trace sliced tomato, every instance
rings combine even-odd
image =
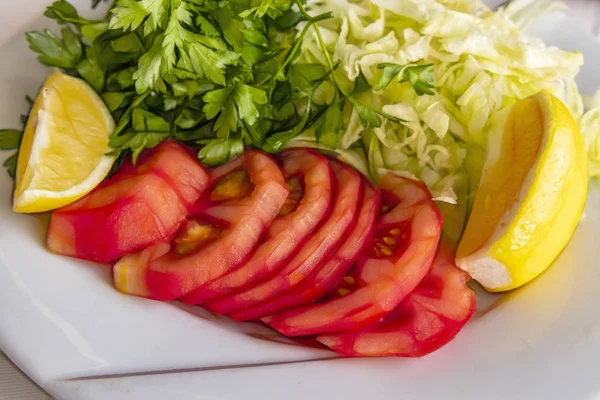
[[[200,197],[208,185],[209,177],[206,171],[189,149],[173,141],[165,141],[155,148],[143,154],[134,167],[129,161],[122,170],[82,199],[53,213],[48,232],[47,243],[51,251],[72,257],[101,262],[108,262],[119,258],[128,253],[137,251],[173,236],[193,205]]]
[[[336,161],[331,161],[336,180],[336,190],[331,215],[301,248],[299,252],[293,257],[281,271],[271,278],[249,289],[211,301],[204,306],[208,309],[218,314],[226,314],[236,320],[245,320],[258,318],[255,314],[246,313],[244,309],[270,300],[296,287],[311,276],[332,253],[339,244],[347,235],[356,222],[357,208],[362,197],[362,178],[356,171]]]
[[[348,271],[372,240],[375,228],[375,224],[381,208],[381,196],[379,191],[368,182],[364,182],[364,191],[357,222],[351,232],[340,246],[336,249],[335,253],[306,280],[295,288],[287,292],[271,301],[260,304],[240,312],[255,319],[295,307],[312,303],[320,298],[336,286],[344,277]]]
[[[274,159],[260,151],[249,151],[211,172],[211,190],[195,208],[194,215],[182,228],[166,253],[155,249],[151,255],[140,253],[126,257],[114,266],[115,283],[118,289],[126,293],[166,301],[174,300],[226,274],[247,260],[264,235],[268,227],[280,211],[288,195],[283,175]]]
[[[162,241],[138,252],[126,255],[120,259],[113,269],[113,274],[116,288],[124,293],[142,296],[146,296],[148,292],[146,281],[147,266],[153,261],[169,253],[172,244],[168,241]]]
[[[475,293],[466,285],[470,278],[468,274],[455,266],[454,262],[455,254],[443,244],[438,251],[429,273],[411,294],[391,313],[378,322],[358,332],[336,333],[318,336],[317,340],[343,356],[388,356],[421,357],[431,353],[453,340],[458,333],[474,314],[476,307]]]
[[[377,321],[391,312],[421,281],[429,269],[437,248],[442,229],[442,216],[431,198],[431,194],[423,184],[389,173],[380,182],[384,204],[384,212],[378,220],[374,239],[364,255],[341,282],[340,286],[328,294],[329,300],[322,303],[292,309],[263,319],[265,323],[287,336],[300,336],[361,329]]]
[[[281,212],[271,225],[265,240],[257,249],[249,260],[240,267],[204,286],[198,288],[178,300],[190,304],[200,304],[217,297],[229,294],[246,288],[264,279],[280,269],[288,258],[295,253],[305,240],[329,214],[334,186],[333,175],[329,162],[325,157],[311,150],[300,149],[282,152],[277,157],[285,176],[290,192]]]

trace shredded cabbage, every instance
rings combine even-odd
[[[313,16],[333,10],[334,18],[320,23],[323,38],[335,63],[340,63],[335,72],[337,80],[350,92],[361,72],[372,88],[376,87],[382,73],[381,63],[395,63],[405,67],[433,64],[434,95],[419,95],[411,83],[397,79],[381,91],[371,90],[358,95],[361,102],[401,119],[401,124],[384,120],[381,127],[365,129],[361,124],[356,111],[350,107],[345,110],[345,132],[335,153],[375,179],[388,171],[420,179],[426,183],[437,200],[450,203],[469,199],[476,187],[483,162],[488,135],[496,120],[518,100],[545,89],[562,99],[581,123],[592,161],[592,173],[600,176],[600,108],[594,108],[583,116],[583,102],[574,80],[583,62],[582,54],[547,46],[539,39],[526,34],[522,29],[541,13],[561,7],[555,3],[533,0],[514,0],[508,7],[495,12],[476,0],[307,0],[307,8]],[[327,64],[312,27],[303,44],[299,62]],[[305,146],[320,147],[312,131],[308,130],[290,142],[289,146]]]
[[[582,116],[580,126],[588,152],[590,176],[600,178],[600,89],[592,99],[586,99],[586,108],[589,110]]]

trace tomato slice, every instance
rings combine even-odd
[[[357,222],[350,234],[327,261],[313,274],[306,280],[295,288],[272,300],[241,311],[246,315],[255,319],[273,314],[280,311],[312,303],[320,298],[336,286],[344,277],[348,271],[372,240],[375,228],[375,224],[381,208],[381,193],[368,182],[364,182],[364,191]]]
[[[238,268],[218,279],[193,291],[178,300],[190,304],[200,304],[214,298],[241,290],[264,279],[280,269],[285,261],[300,247],[305,240],[329,214],[333,189],[333,173],[327,158],[311,150],[300,149],[282,152],[277,157],[291,191],[279,215],[270,226],[267,238],[257,249],[251,259]]]
[[[390,173],[382,178],[380,185],[383,196],[385,213],[378,219],[375,237],[368,250],[350,272],[338,288],[328,294],[329,300],[322,303],[292,309],[263,319],[265,323],[287,336],[299,336],[361,329],[375,322],[391,312],[421,281],[429,269],[437,248],[442,228],[442,216],[431,198],[431,194],[423,184]]]
[[[150,256],[140,253],[124,257],[114,268],[115,285],[122,292],[163,301],[174,300],[228,273],[247,259],[260,241],[273,220],[279,213],[288,195],[283,175],[274,159],[260,151],[249,151],[211,172],[211,189],[195,208],[194,217],[188,221],[177,235],[168,252],[153,249]]]
[[[80,200],[53,213],[48,231],[47,244],[51,251],[60,254],[83,259],[101,262],[108,262],[119,258],[128,253],[136,251],[173,236],[193,205],[200,197],[208,185],[209,175],[193,154],[185,147],[173,141],[165,141],[155,148],[144,153],[134,167],[129,161],[122,170]]]
[[[442,244],[433,262],[430,272],[411,294],[391,313],[381,321],[359,332],[320,335],[317,340],[343,356],[388,356],[421,357],[431,353],[453,340],[458,333],[474,314],[476,307],[475,293],[466,285],[470,278],[468,274],[455,266],[454,262],[455,254]]]
[[[357,208],[362,197],[362,178],[356,171],[336,161],[330,161],[336,178],[336,189],[332,211],[330,216],[302,247],[299,252],[293,257],[281,271],[271,278],[249,289],[227,296],[220,298],[205,304],[206,309],[218,314],[226,314],[236,320],[245,320],[258,318],[253,313],[245,313],[244,309],[270,300],[296,287],[304,281],[324,263],[339,244],[347,235],[356,222]]]

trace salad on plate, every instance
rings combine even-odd
[[[524,286],[545,271],[567,245],[583,214],[590,178],[600,175],[600,98],[583,98],[574,80],[584,61],[581,54],[548,46],[524,30],[541,13],[561,11],[561,3],[519,0],[493,11],[478,0],[119,0],[107,4],[94,0],[92,6],[108,8],[103,19],[87,19],[66,0],[56,0],[44,12],[60,29],[27,32],[29,47],[51,71],[23,119],[24,129],[0,129],[0,149],[18,150],[3,163],[15,181],[13,208],[18,213],[49,215],[46,246],[52,253],[102,263],[112,269],[115,288],[123,293],[159,301],[181,301],[239,321],[260,321],[286,336],[309,338],[344,356],[424,356],[449,343],[476,312],[476,291],[504,292]]]

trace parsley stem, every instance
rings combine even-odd
[[[311,25],[312,25],[312,21],[309,21],[305,26],[302,31],[300,35],[292,48],[286,56],[286,58],[278,70],[276,74],[269,79],[273,79],[280,75],[287,67],[292,60],[302,44],[303,39]]]
[[[295,4],[299,7],[300,12],[309,20],[313,19],[311,18],[313,17],[309,14],[308,13],[302,4],[300,0],[294,0]]]
[[[338,90],[355,108],[358,102],[352,95],[347,92],[339,85],[336,77],[334,72],[335,68],[331,57],[321,34],[318,24],[315,24],[314,27],[318,40],[323,52],[330,70],[331,76],[335,86]]]
[[[318,25],[319,24],[314,23],[314,29],[316,34],[321,48],[331,72],[332,79],[337,90],[355,107],[360,105],[359,101],[341,87],[340,86],[334,73],[334,65],[330,54],[324,41]],[[365,107],[386,118],[394,122],[400,122],[401,120],[395,117],[380,110],[375,110],[370,107],[366,106]],[[295,2],[298,6],[302,14],[306,16],[307,18],[311,18],[299,0],[295,0]]]
[[[334,72],[335,68],[333,62],[323,38],[319,28],[318,24],[314,24],[314,29],[321,48],[324,55],[329,68],[331,76],[335,86],[342,95],[346,98],[354,105],[356,101],[352,96],[339,86],[337,79]],[[310,16],[305,9],[299,0],[295,0],[302,14],[310,18]]]
[[[320,31],[318,23],[313,23],[314,29],[323,52],[331,72],[333,80],[336,86],[338,85],[336,78],[333,72],[334,70],[334,66],[328,50],[325,44],[322,36]],[[308,19],[312,21],[312,17],[308,13],[302,4],[300,0],[295,0],[295,2],[299,8],[301,13]]]
[[[275,75],[263,82],[260,83],[263,84],[270,80],[275,79],[283,73],[291,62],[294,60],[296,54],[300,49],[303,43],[304,38],[312,25],[326,19],[332,18],[332,12],[328,12],[319,15],[315,17],[310,17],[310,15],[306,14],[308,19],[307,23],[304,27],[293,46],[288,53],[284,61],[280,67]]]
[[[335,76],[335,74],[333,74],[334,69],[334,65],[328,50],[325,44],[319,28],[318,24],[315,24],[314,27],[316,34],[325,57],[328,65],[330,69],[331,72],[332,70],[332,77],[337,87],[337,80]]]

